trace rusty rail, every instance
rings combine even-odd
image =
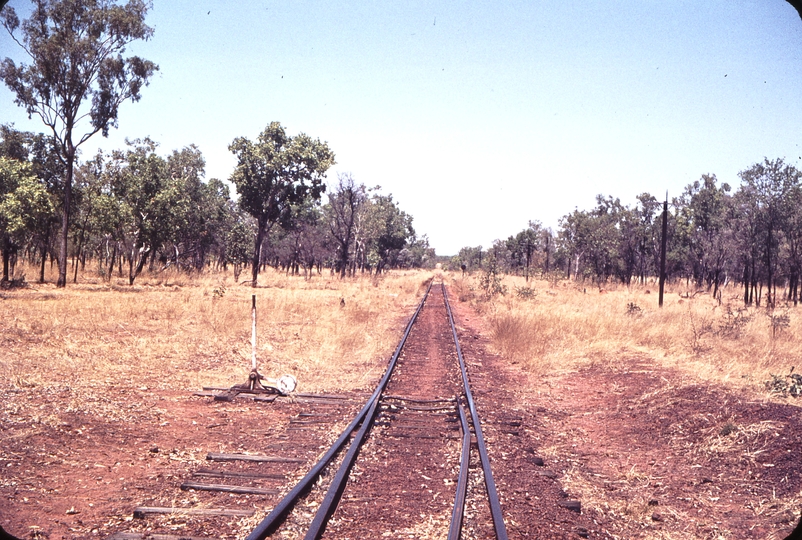
[[[309,490],[323,470],[343,447],[355,429],[361,424],[369,425],[372,421],[378,399],[390,378],[397,362],[399,356],[413,325],[424,305],[432,286],[433,280],[429,284],[420,303],[407,324],[402,338],[395,352],[389,361],[387,369],[379,384],[363,408],[326,453],[298,484],[279,502],[273,510],[248,536],[245,540],[263,540],[277,528],[288,512],[292,509],[299,498]],[[351,444],[352,449],[358,446]],[[370,419],[366,418],[370,413]]]
[[[459,415],[463,434],[459,476],[456,489],[455,501],[453,507],[451,521],[447,540],[460,540],[464,512],[464,508],[467,491],[470,456],[471,430],[462,403],[459,399],[456,405]]]
[[[485,483],[497,540],[504,540],[508,538],[498,495],[493,477],[488,455],[482,432],[481,425],[470,388],[466,367],[456,330],[446,288],[442,287],[446,307],[454,341],[456,347],[463,379],[465,395],[469,408],[481,462],[484,473]]]
[[[273,510],[251,533],[246,540],[263,540],[277,529],[301,496],[308,492],[323,470],[344,447],[347,440],[357,431],[305,536],[305,540],[316,540],[321,537],[328,522],[335,510],[347,483],[349,473],[358,455],[362,443],[372,426],[382,393],[391,377],[401,352],[414,323],[424,306],[432,287],[431,281],[421,301],[407,325],[403,337],[388,364],[386,372],[375,390],[362,409],[323,457],[307,474],[277,505]],[[468,481],[472,432],[475,436],[484,475],[489,504],[497,540],[508,540],[497,492],[493,478],[478,416],[470,388],[464,358],[460,347],[446,290],[443,285],[442,291],[450,325],[459,360],[465,397],[455,399],[462,428],[462,446],[460,468],[448,536],[448,540],[459,540],[461,532]],[[468,407],[470,414],[470,423],[464,407],[464,402]]]

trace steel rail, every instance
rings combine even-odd
[[[458,338],[451,308],[448,299],[446,288],[443,284],[442,290],[454,341],[456,347],[462,375],[466,399],[468,403],[481,462],[484,473],[486,488],[497,540],[507,540],[508,538],[498,495],[492,473],[479,419],[469,384],[466,366]]]
[[[331,483],[324,499],[317,511],[303,540],[317,540],[322,536],[329,519],[335,511],[347,483],[348,477],[367,433],[371,428],[379,402],[378,398],[372,403],[365,420],[353,440]]]
[[[432,287],[433,281],[431,279],[420,303],[410,319],[400,342],[389,362],[385,373],[379,384],[369,399],[354,419],[326,453],[317,463],[276,506],[254,530],[247,536],[245,540],[263,540],[276,529],[301,496],[309,490],[323,470],[340,450],[356,428],[361,423],[368,425],[372,422],[379,396],[386,386],[394,369],[403,346],[407,339],[414,323],[422,309]],[[371,416],[368,421],[363,421],[370,412]],[[351,448],[358,448],[358,445],[351,444]]]
[[[459,476],[456,489],[455,500],[452,513],[452,517],[448,534],[447,540],[460,540],[464,510],[465,501],[467,493],[468,476],[470,461],[470,449],[471,433],[462,402],[458,399],[456,405],[459,415],[463,434]]]

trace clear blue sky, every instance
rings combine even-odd
[[[227,179],[235,162],[227,147],[236,136],[254,138],[271,121],[280,121],[292,135],[301,131],[328,142],[338,157],[328,179],[347,171],[367,186],[381,185],[413,218],[418,234],[427,234],[439,254],[455,254],[461,246],[491,245],[493,240],[515,234],[535,218],[556,229],[559,217],[577,208],[590,210],[597,194],[612,195],[631,205],[638,193],[677,196],[685,186],[707,172],[737,186],[737,173],[765,157],[780,158],[802,168],[802,19],[785,0],[709,0],[701,1],[601,0],[486,1],[482,0],[379,2],[156,0],[147,22],[156,29],[152,41],[132,45],[128,51],[155,61],[161,68],[138,104],[124,104],[118,128],[107,140],[98,135],[85,145],[83,156],[123,146],[123,139],[149,136],[159,142],[164,153],[195,142],[207,159],[207,177]],[[43,131],[40,121],[27,119],[4,85],[0,91],[0,122],[15,122],[16,128]],[[25,58],[5,33],[0,36],[0,57]],[[21,16],[28,12],[28,1],[10,0]]]

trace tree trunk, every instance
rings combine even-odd
[[[748,263],[744,267],[743,279],[744,287],[744,305],[747,306],[749,305],[749,296],[750,282],[748,268]]]
[[[65,150],[66,172],[66,176],[64,188],[64,197],[62,217],[62,226],[59,241],[59,262],[58,260],[59,272],[57,286],[61,288],[66,287],[67,277],[67,256],[69,224],[72,196],[73,166],[75,159],[75,149],[72,148],[69,139],[71,129],[68,126],[68,146]]]
[[[113,248],[111,256],[108,262],[107,278],[106,281],[110,282],[112,277],[116,261],[117,261],[118,247],[117,242],[114,242]]]
[[[133,285],[134,279],[135,279],[134,274],[134,260],[133,251],[132,249],[132,253],[129,259],[128,263],[129,269],[129,285]],[[134,246],[134,250],[136,249]]]
[[[41,261],[39,271],[39,283],[44,283],[45,268],[46,264],[47,256],[47,246],[46,244],[41,247]]]
[[[133,284],[136,278],[142,271],[146,263],[152,249],[139,248],[139,250],[137,250],[136,245],[132,251],[129,263],[129,286]],[[136,251],[140,252],[138,261],[135,266],[136,256]]]
[[[340,278],[345,279],[348,266],[349,252],[349,242],[345,241],[346,242],[341,242],[340,271]]]
[[[719,272],[717,269],[714,275],[713,286],[713,298],[715,299],[718,291],[719,283]]]
[[[529,281],[529,275],[530,257],[529,253],[527,253],[525,263],[526,261],[525,272],[525,282],[528,283]]]
[[[545,266],[544,268],[547,275],[550,271],[550,252],[549,254],[550,246],[550,236],[548,233],[546,236],[546,241],[544,250],[545,254]]]
[[[81,235],[75,256],[73,261],[74,269],[73,284],[77,283],[78,263],[81,257],[81,253],[83,248],[83,235]]]
[[[768,276],[767,282],[768,286],[767,291],[766,306],[770,308],[774,306],[772,291],[773,273],[771,253],[771,249],[773,237],[771,227],[768,228],[768,236],[766,248],[766,260]],[[762,291],[762,284],[761,289]]]
[[[19,249],[15,246],[11,246],[9,256],[10,276],[13,280],[15,272],[15,268],[17,263],[18,258],[17,254]]]
[[[42,241],[41,252],[41,261],[39,275],[39,283],[44,283],[45,269],[46,262],[48,250],[49,245],[50,227],[48,227],[47,231]]]
[[[2,282],[6,282],[9,281],[9,267],[10,251],[10,247],[8,241],[4,241],[2,247],[2,263],[3,269]]]

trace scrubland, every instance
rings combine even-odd
[[[289,372],[298,379],[301,391],[367,388],[382,372],[405,323],[432,272],[412,271],[340,280],[327,272],[307,279],[269,270],[260,276],[259,288],[234,283],[230,274],[205,274],[197,277],[170,271],[144,276],[132,287],[122,279],[106,281],[87,272],[63,290],[48,283],[0,291],[0,378],[17,387],[27,387],[58,382],[77,387],[116,384],[156,387],[223,386],[245,381],[251,365],[251,295],[256,293],[258,318],[257,355],[260,373],[273,378]],[[645,356],[699,378],[739,386],[761,387],[774,375],[787,375],[792,366],[802,367],[798,343],[802,337],[802,320],[796,307],[744,308],[737,288],[724,288],[721,303],[707,294],[689,293],[682,285],[668,284],[663,308],[659,308],[656,284],[600,288],[582,282],[531,280],[506,275],[501,281],[508,291],[487,300],[481,288],[480,275],[467,276],[438,272],[452,289],[452,300],[468,302],[487,320],[494,351],[525,370],[537,373],[573,369],[600,361],[611,365],[633,355]]]
[[[130,287],[121,279],[107,282],[88,273],[61,290],[50,283],[0,291],[0,380],[20,388],[59,384],[76,389],[118,384],[153,388],[198,389],[202,386],[228,386],[246,381],[251,367],[251,294],[257,297],[257,356],[260,374],[276,378],[288,372],[297,378],[300,392],[370,387],[381,374],[429,274],[418,272],[399,272],[384,276],[339,280],[326,272],[309,280],[269,270],[260,275],[259,288],[234,283],[231,274],[193,276],[169,271],[143,277]]]
[[[370,391],[383,372],[408,319],[431,276],[448,283],[451,301],[470,304],[480,316],[456,322],[483,333],[503,363],[515,364],[512,380],[524,382],[494,409],[537,407],[536,419],[553,422],[539,435],[537,451],[560,475],[561,486],[607,520],[607,528],[623,531],[622,537],[693,538],[695,533],[658,533],[630,534],[651,523],[652,477],[644,475],[650,455],[717,463],[726,455],[750,465],[759,451],[776,449],[779,435],[795,438],[797,432],[777,420],[728,416],[714,397],[728,395],[727,387],[767,393],[766,383],[776,374],[782,382],[793,365],[802,370],[798,343],[802,333],[798,307],[744,308],[737,288],[725,288],[720,301],[669,283],[663,308],[658,308],[657,285],[600,288],[583,283],[500,277],[507,294],[484,297],[480,274],[466,276],[445,272],[408,271],[340,280],[327,272],[306,279],[268,270],[260,275],[259,288],[234,283],[231,274],[188,275],[171,271],[141,276],[133,287],[115,278],[108,282],[88,272],[62,290],[49,283],[0,290],[0,388],[9,398],[2,408],[10,427],[1,446],[15,446],[5,459],[21,466],[5,468],[0,488],[13,489],[37,458],[44,434],[71,437],[61,473],[49,478],[47,487],[75,494],[72,463],[93,463],[92,445],[102,443],[104,452],[118,443],[110,436],[120,431],[108,428],[106,438],[77,439],[84,423],[105,424],[122,420],[151,430],[147,448],[155,446],[199,453],[188,441],[195,418],[187,416],[191,392],[205,386],[229,386],[246,381],[251,367],[251,295],[257,295],[257,354],[260,374],[275,378],[288,372],[297,378],[300,392]],[[751,494],[738,500],[757,507],[747,518],[795,519],[800,494],[785,495],[776,499]],[[672,420],[671,429],[648,451],[614,450],[642,433],[650,432],[661,415]],[[670,369],[664,386],[624,389],[616,381],[660,380],[662,370],[647,368],[651,375],[628,370],[651,362]],[[660,511],[677,528],[690,521],[678,498],[661,497]],[[734,465],[726,483],[717,476],[715,489],[745,485],[750,494],[756,482]],[[582,466],[584,445],[606,445],[591,468]],[[586,373],[595,374],[603,391],[569,393],[587,387]],[[685,470],[676,469],[677,481],[659,480],[667,485],[686,486]],[[696,415],[697,396],[705,396],[708,415]],[[641,416],[614,417],[619,407],[640,411]],[[597,412],[608,411],[612,422],[599,427]],[[616,481],[617,499],[606,488],[605,477]],[[61,495],[47,498],[65,503],[64,511],[76,502]],[[549,417],[552,399],[559,400],[560,413]],[[776,461],[766,472],[779,474],[783,464]],[[702,524],[722,519],[712,514],[698,519]],[[699,444],[689,446],[685,437],[692,432]],[[668,398],[681,391],[686,401]],[[91,413],[75,420],[76,411]],[[154,459],[145,448],[142,459]]]
[[[799,308],[780,306],[773,310],[756,307],[744,308],[740,289],[731,286],[724,289],[720,302],[707,294],[686,290],[684,282],[667,284],[662,308],[658,307],[657,283],[627,286],[605,285],[604,290],[589,283],[535,280],[526,283],[523,278],[506,276],[500,282],[508,291],[487,300],[481,286],[480,275],[451,277],[451,286],[455,296],[474,304],[488,322],[495,351],[526,370],[539,373],[576,369],[584,365],[603,363],[611,365],[634,356],[648,357],[665,366],[678,369],[693,377],[739,387],[748,386],[763,390],[774,374],[784,378],[793,366],[802,370],[802,358],[799,345],[802,334],[802,319]]]

